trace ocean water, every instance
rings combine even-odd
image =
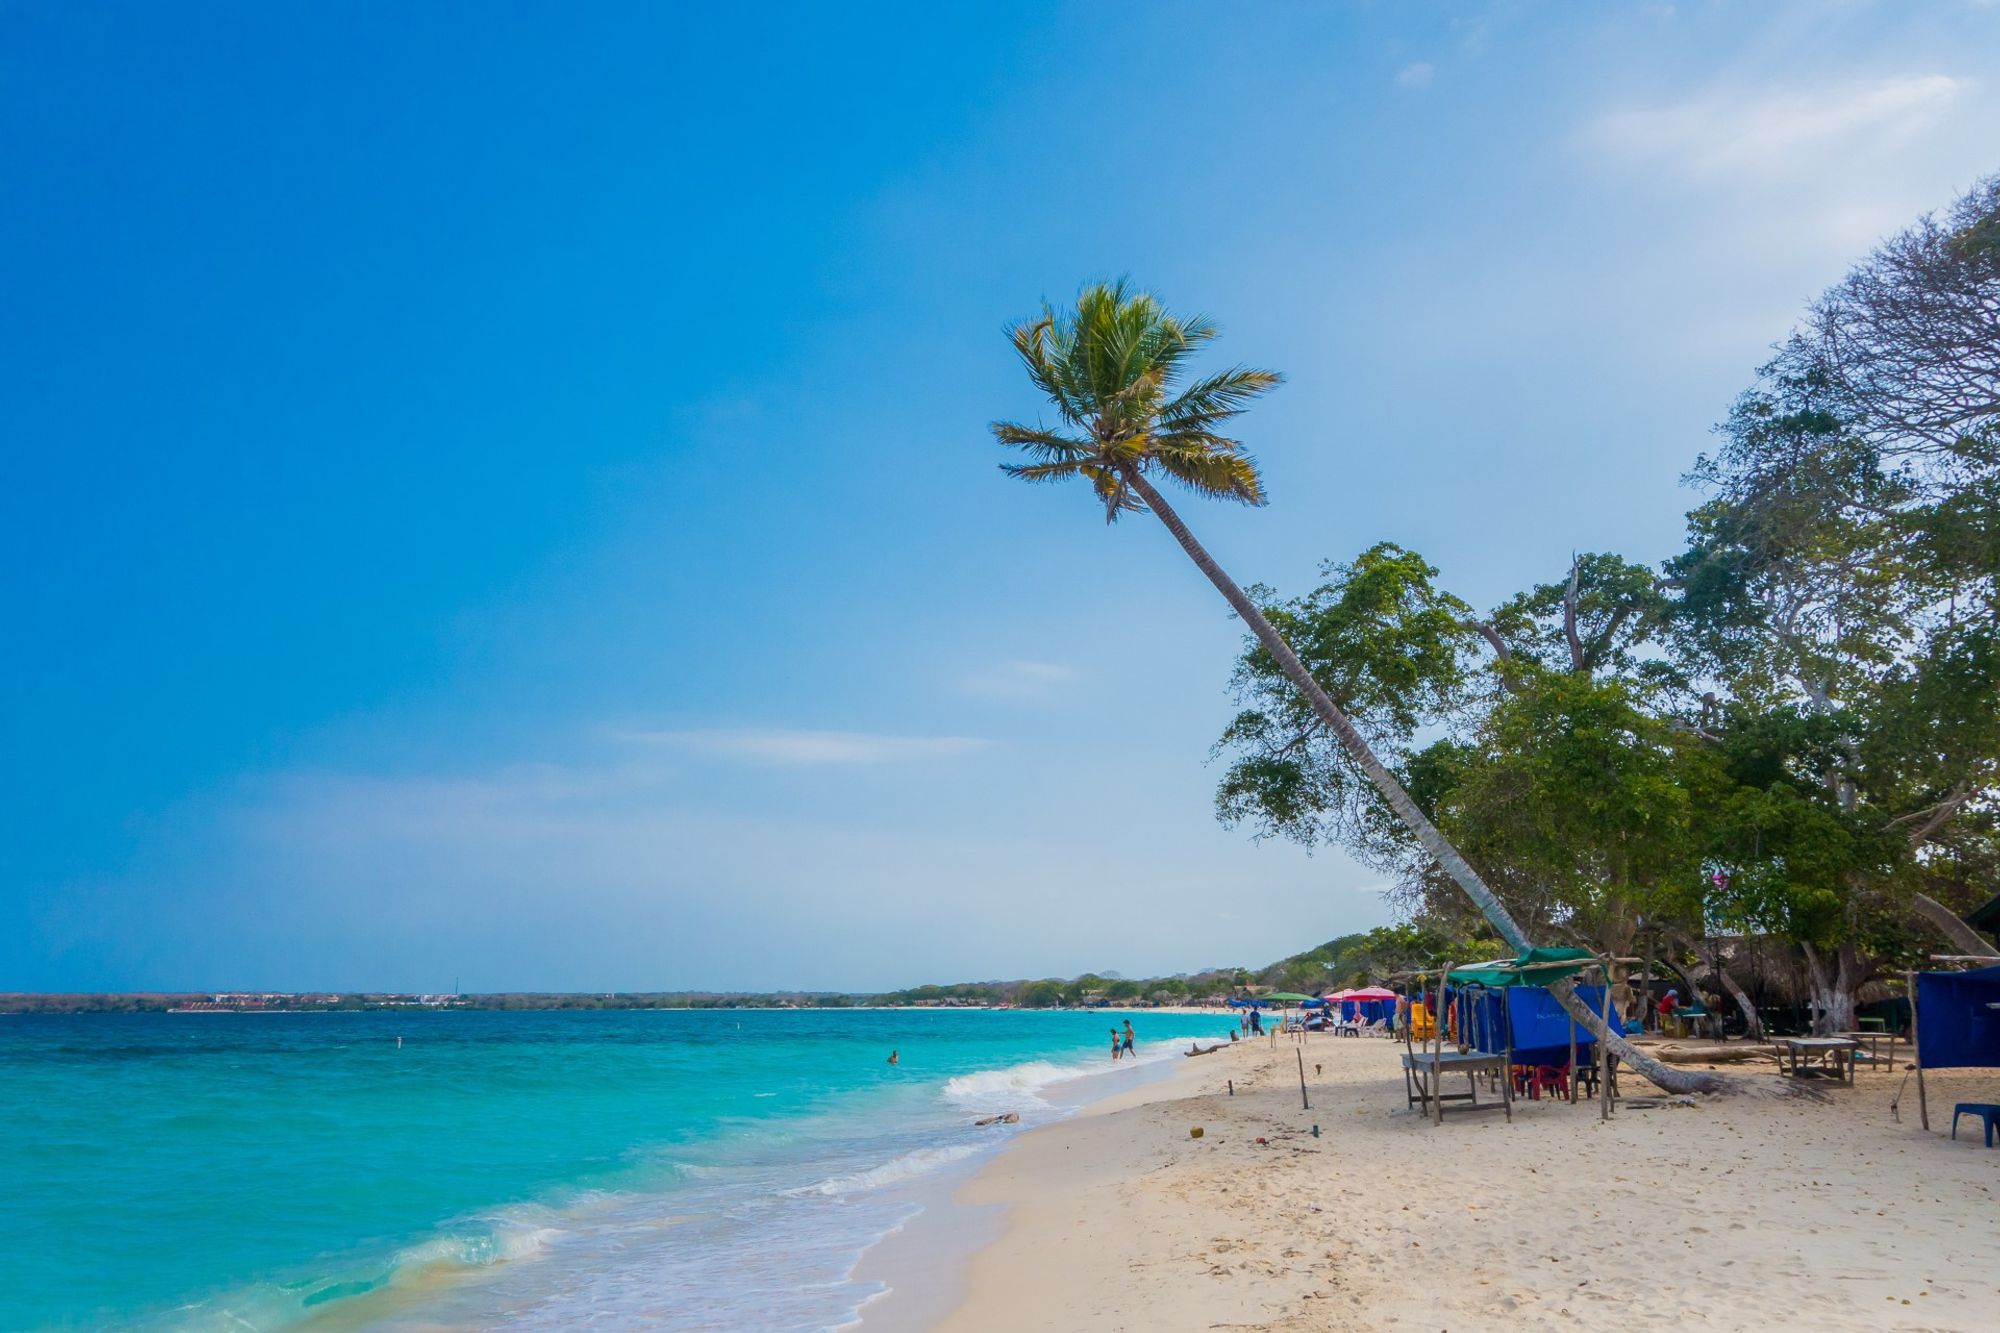
[[[915,1212],[911,1184],[997,1150],[1017,1128],[973,1128],[974,1116],[1018,1110],[1023,1128],[1060,1114],[1046,1090],[1085,1073],[1110,1092],[1197,1037],[1220,1036],[1230,1019],[1133,1014],[1144,1061],[1111,1065],[1104,1013],[846,1011],[101,1015],[0,1017],[0,1275],[0,1327],[196,1330],[515,1328],[818,1329],[843,1326],[880,1289],[850,1276],[860,1253]]]

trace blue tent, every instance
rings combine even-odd
[[[1972,971],[1919,973],[1916,978],[1917,996],[1917,1052],[1919,1069],[2000,1067],[2000,965]]]
[[[1571,1019],[1550,991],[1540,986],[1510,986],[1503,989],[1459,988],[1456,997],[1460,1040],[1482,1052],[1500,1054],[1512,1047],[1515,1064],[1562,1064],[1568,1060]],[[1601,1012],[1603,986],[1579,985],[1574,988],[1579,999],[1594,1012]],[[1594,1039],[1588,1030],[1578,1025],[1574,1033],[1580,1063],[1594,1050]]]

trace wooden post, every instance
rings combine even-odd
[[[1511,1033],[1511,1021],[1508,1007],[1507,990],[1504,984],[1501,990],[1500,1021],[1503,1027],[1504,1059],[1501,1084],[1505,1119],[1510,1124],[1513,1095],[1513,1051]]]
[[[1609,1043],[1600,1039],[1597,1043],[1597,1056],[1599,1068],[1600,1102],[1600,1121],[1608,1120],[1610,1111],[1610,1090]],[[1602,987],[1601,1004],[1603,1019],[1608,1032],[1611,1013],[1611,988],[1609,982],[1609,962],[1600,965]]]
[[[1441,1127],[1443,1115],[1442,1106],[1442,1061],[1444,1038],[1444,1028],[1441,1011],[1443,1007],[1445,988],[1451,966],[1448,962],[1441,967],[1435,1003],[1431,1008],[1436,1051],[1433,1067],[1433,1124]]]
[[[1642,1032],[1651,1032],[1656,1009],[1652,1000],[1650,988],[1653,947],[1653,941],[1648,936],[1646,949],[1642,963],[1640,1004]]]
[[[1298,1064],[1302,1101],[1302,1110],[1311,1110],[1307,1089],[1306,1081],[1304,1072],[1302,1050],[1298,1054]]]
[[[1568,1031],[1568,1060],[1567,1071],[1568,1099],[1573,1106],[1576,1101],[1576,1085],[1577,1081],[1576,1048],[1577,1048],[1575,1019],[1572,1014],[1569,1020]]]
[[[1911,1041],[1916,1068],[1919,1097],[1920,1125],[1925,1131],[1929,1130],[1924,1070],[1918,1039],[1917,988],[1915,972],[1910,970],[1906,974],[1911,1010]]]

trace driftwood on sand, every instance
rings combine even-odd
[[[1669,1064],[1707,1064],[1730,1063],[1753,1059],[1771,1059],[1776,1057],[1776,1048],[1762,1043],[1743,1042],[1726,1044],[1708,1043],[1675,1043],[1648,1045],[1649,1052],[1658,1059]]]
[[[998,1124],[1012,1124],[1020,1122],[1020,1115],[1015,1111],[1002,1114],[996,1114],[978,1119],[973,1123],[977,1126],[988,1126]]]

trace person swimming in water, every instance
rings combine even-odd
[[[899,1051],[893,1049],[886,1063],[891,1066],[899,1066]]]

